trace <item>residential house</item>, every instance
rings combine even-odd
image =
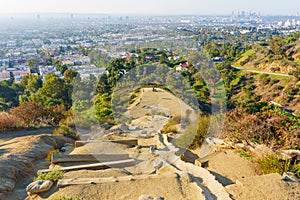
[[[181,63],[176,67],[176,71],[179,72],[184,71],[188,71],[189,69],[188,62],[183,62],[185,63]]]

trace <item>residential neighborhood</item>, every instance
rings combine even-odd
[[[239,37],[246,37],[254,33],[262,36],[276,32],[284,34],[289,34],[298,31],[300,26],[300,19],[299,15],[277,18],[269,16],[264,16],[257,12],[245,11],[237,11],[228,16],[182,16],[178,17],[166,16],[159,17],[155,16],[151,17],[119,16],[102,16],[92,15],[89,17],[77,15],[65,16],[61,19],[57,19],[53,18],[53,22],[46,21],[46,17],[32,18],[32,26],[25,27],[15,18],[0,29],[0,80],[9,80],[13,75],[16,81],[20,81],[22,77],[31,73],[35,73],[43,77],[48,73],[52,72],[61,77],[64,75],[53,65],[52,61],[57,60],[67,67],[81,71],[88,71],[94,68],[100,68],[104,66],[97,66],[91,62],[90,56],[85,51],[96,47],[103,52],[109,52],[108,57],[115,57],[122,56],[127,60],[130,52],[126,52],[125,46],[134,46],[141,42],[149,42],[172,41],[185,38],[188,39],[198,38],[199,45],[204,45],[209,42],[205,39],[208,34],[213,36],[215,42],[221,45],[224,40],[229,40]],[[28,61],[31,59],[38,59],[38,71],[31,70]],[[227,59],[222,56],[216,56],[212,58],[212,62],[223,62]],[[183,63],[175,69],[178,71],[187,70],[187,63]],[[250,44],[254,42],[263,42],[257,36],[256,41],[252,39]],[[176,56],[167,58],[177,60],[181,58]],[[145,62],[151,60],[151,57],[146,57]],[[56,23],[55,28],[50,24]]]

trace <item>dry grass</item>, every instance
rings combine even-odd
[[[23,123],[18,118],[14,117],[8,113],[6,112],[1,112],[0,115],[0,131],[11,130],[16,129],[23,126]]]

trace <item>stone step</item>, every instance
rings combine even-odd
[[[127,139],[125,140],[98,140],[82,141],[76,141],[75,143],[75,147],[80,147],[86,145],[84,144],[96,143],[109,142],[114,143],[121,144],[129,146],[137,146],[138,144],[138,139]]]
[[[46,169],[38,170],[37,174],[38,173],[48,173],[54,171],[69,171],[85,169],[98,169],[117,168],[122,168],[131,166],[135,165],[135,160],[133,159],[127,159],[125,160],[115,161],[98,163],[92,164],[79,165],[66,167],[56,168],[50,169]]]
[[[54,164],[61,163],[83,162],[105,162],[122,160],[129,159],[129,154],[73,154],[69,155],[57,154],[52,154],[51,162]]]

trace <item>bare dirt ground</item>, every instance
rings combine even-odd
[[[282,180],[282,176],[278,174],[267,174],[269,175],[258,176],[254,176],[248,177],[244,179],[240,179],[237,183],[233,185],[227,186],[227,191],[231,194],[234,199],[243,200],[255,200],[259,199],[270,200],[300,200],[300,183],[294,182],[287,182]]]
[[[172,116],[179,116],[186,117],[186,111],[188,110],[192,110],[187,104],[177,98],[177,97],[170,93],[158,88],[155,89],[155,92],[152,91],[152,88],[143,88],[140,96],[134,103],[130,105],[128,111],[130,115],[134,118],[139,118],[151,113],[151,111],[156,112],[154,111],[159,111],[165,114],[166,115],[170,114]]]
[[[258,170],[256,165],[248,159],[241,156],[234,152],[234,150],[226,150],[222,151],[216,152],[210,155],[206,158],[208,160],[207,169],[211,171],[223,185],[229,185],[236,182],[238,180],[248,177],[260,175],[260,171]]]

